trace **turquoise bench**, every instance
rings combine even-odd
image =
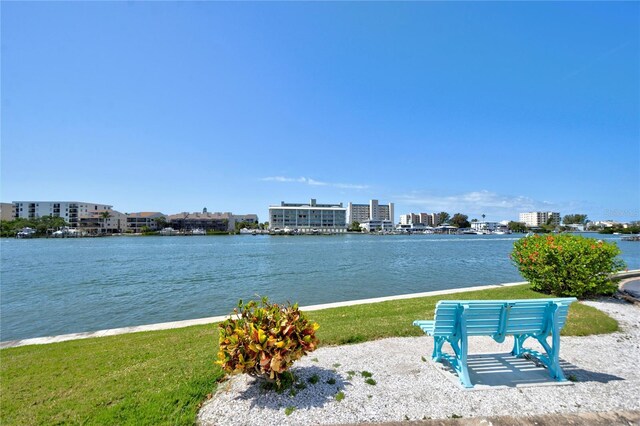
[[[559,364],[560,338],[560,331],[565,324],[570,304],[577,300],[576,298],[551,298],[553,299],[440,301],[436,306],[434,320],[415,320],[412,325],[420,327],[426,334],[434,338],[434,347],[432,357],[435,362],[447,361],[455,371],[464,387],[472,388],[467,366],[468,336],[489,336],[499,343],[504,342],[506,336],[511,335],[515,338],[511,355],[519,357],[527,355],[536,359],[548,369],[551,377],[559,381],[566,380]],[[544,349],[545,353],[525,348],[523,343],[530,337],[536,339]],[[451,355],[441,351],[445,342],[449,343],[455,354]],[[546,339],[551,336],[551,345]]]

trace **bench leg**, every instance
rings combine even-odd
[[[464,387],[468,388],[472,388],[474,386],[471,382],[468,370],[467,364],[468,342],[465,335],[460,342],[459,365],[459,372],[458,370],[459,377]]]
[[[517,357],[521,357],[523,350],[523,344],[526,339],[527,336],[518,335],[514,335],[514,344],[513,348],[511,352],[512,355]]]
[[[561,381],[567,380],[566,379],[561,369],[559,360],[560,342],[559,332],[552,333],[552,342],[551,346],[547,341],[548,334],[528,336],[530,335],[518,336],[514,336],[514,347],[511,353],[518,357],[528,354],[543,364],[549,371],[550,376],[556,380]],[[544,354],[531,349],[525,348],[523,344],[528,337],[532,337],[537,340],[544,350]]]
[[[440,350],[438,358],[433,360],[441,362],[444,358],[447,361],[458,376],[459,380],[465,388],[473,388],[468,371],[467,362],[467,355],[468,345],[466,339],[459,338],[455,339],[441,338],[439,346]],[[453,351],[453,355],[442,353],[441,349],[442,345],[445,341],[449,343]]]
[[[537,339],[546,351],[547,355],[548,362],[547,366],[549,370],[551,377],[559,381],[565,381],[566,379],[563,373],[559,362],[560,340],[559,331],[552,333],[552,344],[550,347],[545,338],[543,337]]]
[[[435,362],[440,362],[442,358],[442,347],[445,341],[444,337],[435,337],[434,335],[434,347],[432,355],[432,360]]]

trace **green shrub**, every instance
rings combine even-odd
[[[581,298],[598,295],[606,295],[613,294],[617,288],[616,284],[610,279],[611,274],[626,268],[624,262],[617,257],[620,253],[620,249],[615,244],[575,235],[561,234],[541,236],[537,235],[523,238],[515,242],[511,258],[523,277],[531,283],[531,289],[545,293],[560,296],[573,296]]]
[[[284,306],[269,303],[266,297],[259,302],[251,301],[245,304],[240,300],[231,317],[220,324],[218,361],[216,361],[226,373],[232,374],[245,373],[256,376],[261,376],[276,382],[279,388],[281,382],[280,377],[294,362],[309,352],[314,351],[319,343],[315,332],[319,327],[318,323],[310,322],[299,310],[297,305],[288,304]]]

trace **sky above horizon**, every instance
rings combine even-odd
[[[590,220],[640,220],[640,2],[406,2],[263,2],[3,2],[1,8],[1,99],[0,200],[73,200],[109,204],[120,212],[157,211],[169,214],[185,211],[230,211],[237,214],[255,213],[266,222],[268,206],[285,202],[366,203],[371,199],[395,203],[395,216],[412,212],[458,212],[489,220],[517,220],[519,212],[540,210],[587,214]]]

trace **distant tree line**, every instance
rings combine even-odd
[[[31,219],[19,218],[8,221],[0,221],[0,237],[15,237],[19,231],[26,227],[33,228],[36,232],[35,236],[45,236],[59,229],[69,225],[63,218],[48,216],[43,216],[43,217]]]
[[[574,224],[579,224],[583,225],[586,224],[587,220],[587,215],[585,214],[572,214],[568,215],[563,216],[563,224],[567,225]]]

